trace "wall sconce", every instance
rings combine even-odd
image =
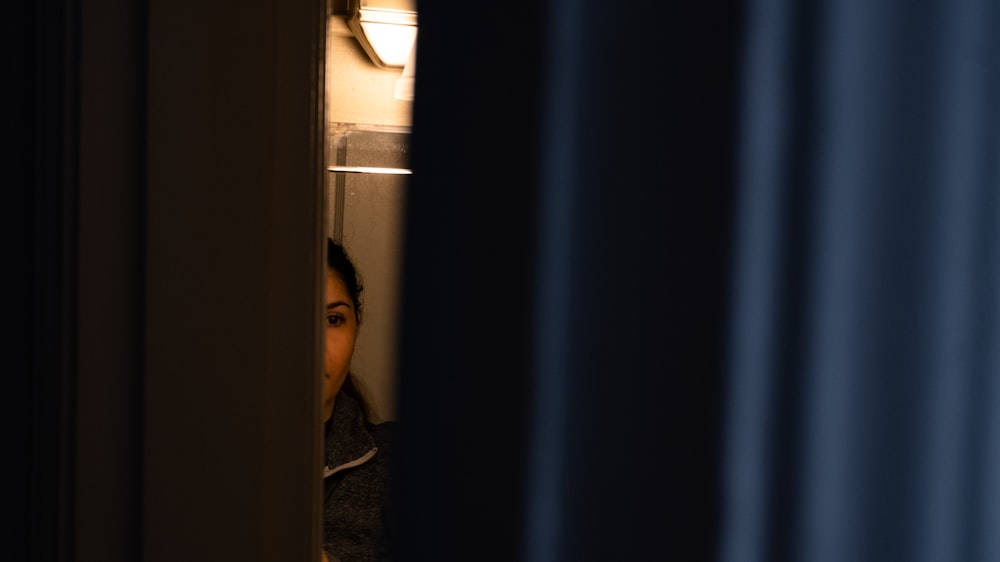
[[[413,0],[348,0],[346,23],[372,61],[379,67],[388,68],[400,68],[407,65],[414,47],[417,31],[417,15]]]

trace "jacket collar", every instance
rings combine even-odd
[[[324,478],[345,469],[362,464],[374,456],[377,451],[373,438],[367,428],[365,417],[358,403],[351,397],[342,392],[337,395],[331,419],[327,426],[325,441],[325,456],[326,468],[324,472]]]

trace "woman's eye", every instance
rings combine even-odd
[[[328,326],[341,326],[345,321],[343,315],[328,315],[327,320]]]

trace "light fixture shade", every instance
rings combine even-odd
[[[347,24],[373,62],[379,67],[400,68],[405,66],[415,43],[417,28],[417,11],[402,9],[408,3],[397,0],[378,0],[374,2],[367,0],[354,0],[350,3]]]

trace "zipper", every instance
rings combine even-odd
[[[338,472],[351,468],[359,466],[365,463],[373,457],[374,457],[378,450],[378,447],[373,448],[364,455],[352,461],[339,465],[332,469],[327,466],[324,467],[324,479]]]

